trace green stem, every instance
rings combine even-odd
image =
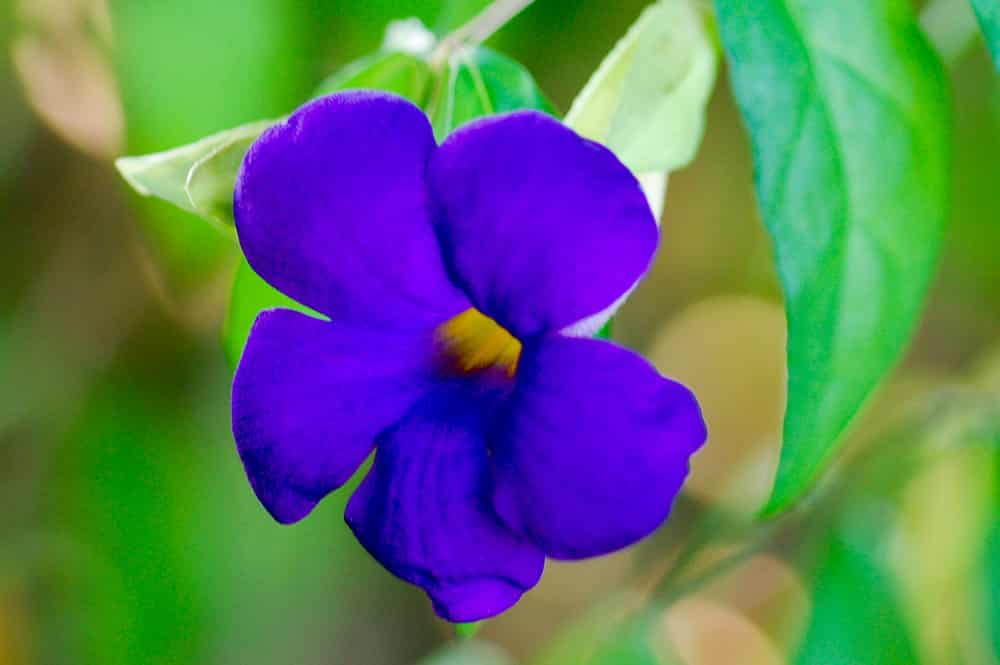
[[[461,48],[473,47],[483,42],[533,2],[535,0],[495,0],[478,15],[443,39],[430,57],[429,62],[437,70],[446,63],[453,52]]]

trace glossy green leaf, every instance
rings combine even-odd
[[[409,54],[400,52],[381,52],[356,61],[328,78],[318,88],[314,96],[321,96],[339,91],[353,89],[377,89],[392,92],[419,104],[423,101],[431,79],[431,70],[424,60]]]
[[[232,369],[237,366],[252,326],[258,314],[263,310],[281,307],[311,313],[310,309],[300,304],[276,290],[255,273],[242,256],[236,273],[230,297],[230,302],[222,332],[223,349],[228,363]]]
[[[159,197],[183,209],[213,220],[231,223],[231,198],[236,175],[243,152],[272,121],[259,121],[217,133],[189,145],[158,153],[135,157],[126,157],[116,160],[116,167],[129,184],[142,195]]]
[[[717,66],[716,50],[697,4],[691,0],[662,0],[647,8],[605,59],[572,104],[565,123],[582,135],[607,145],[636,173],[671,171],[687,165],[694,157],[700,144],[705,124],[705,109],[714,84]]]
[[[984,36],[996,66],[1000,69],[1000,0],[970,0],[978,18]]]
[[[752,140],[760,211],[773,242],[788,315],[788,398],[781,458],[775,486],[765,513],[781,512],[805,493],[833,452],[846,427],[903,351],[917,321],[937,257],[946,213],[949,159],[950,110],[943,70],[916,24],[907,0],[762,0],[750,4],[736,0],[716,0],[721,34],[729,59],[733,88]]]
[[[472,51],[461,51],[453,55],[448,65],[437,82],[427,107],[437,139],[441,141],[454,129],[479,117],[522,109],[535,109],[554,115],[554,109],[539,88],[530,73],[520,64],[483,46]]]
[[[807,629],[793,661],[797,665],[913,665],[919,661],[895,591],[895,584],[878,559],[866,548],[836,537],[831,539],[813,577],[812,612]]]

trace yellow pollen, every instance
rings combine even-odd
[[[505,329],[494,320],[473,307],[452,318],[438,328],[438,337],[446,351],[448,359],[461,373],[473,373],[495,367],[505,370],[508,376],[514,376],[522,347],[521,343]]]

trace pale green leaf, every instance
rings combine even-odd
[[[607,56],[573,102],[563,122],[581,135],[606,145],[637,175],[658,223],[664,210],[668,173],[686,165],[693,160],[702,139],[707,103],[715,81],[717,62],[716,49],[703,16],[694,0],[661,0],[647,8]],[[604,327],[623,302],[623,298],[605,310],[574,326],[574,333],[589,334]]]
[[[766,513],[782,511],[805,493],[835,451],[845,429],[883,377],[899,359],[915,327],[936,261],[945,220],[949,173],[950,108],[943,69],[915,22],[908,0],[760,0],[750,4],[737,0],[716,0],[721,34],[728,55],[733,88],[752,140],[760,211],[773,242],[788,315],[788,398],[782,451],[776,482]]]
[[[212,219],[218,210],[219,180],[230,178],[227,198],[231,199],[237,164],[230,174],[223,173],[217,165],[231,160],[231,146],[248,145],[273,121],[258,121],[214,134],[189,145],[150,155],[120,158],[116,162],[116,167],[128,183],[141,195],[159,197],[185,210],[197,213]],[[193,171],[197,167],[204,169],[194,184],[199,197],[196,203],[189,194],[188,187]],[[226,155],[217,159],[219,154]]]
[[[420,661],[418,665],[513,665],[513,660],[500,648],[489,643],[475,640],[469,640],[462,642],[455,642],[444,647],[425,659]]]
[[[246,153],[260,134],[249,131],[244,134],[234,136],[214,149],[195,163],[188,172],[185,188],[188,199],[198,214],[211,220],[228,225],[233,225],[233,198],[236,176]],[[267,127],[267,123],[260,123],[263,129]]]
[[[714,84],[717,66],[716,50],[701,13],[693,0],[662,0],[647,8],[605,59],[573,103],[565,119],[566,124],[582,135],[607,145],[635,173],[672,171],[687,165],[695,156],[703,134],[706,105]]]

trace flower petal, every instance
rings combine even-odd
[[[425,589],[440,617],[457,622],[474,621],[498,614],[513,605],[526,590],[538,582],[545,559],[539,550],[505,528],[487,507],[487,450],[483,435],[485,414],[481,398],[470,397],[462,386],[448,386],[422,401],[397,427],[380,437],[374,466],[348,504],[345,518],[364,547],[392,573]]]
[[[288,296],[332,318],[364,324],[394,325],[443,321],[468,306],[464,298],[448,280],[431,221],[431,206],[425,184],[426,163],[436,146],[428,119],[417,107],[400,97],[367,91],[339,93],[306,104],[281,123],[267,130],[250,148],[237,179],[234,202],[236,226],[241,246],[251,266],[260,276]]]
[[[429,387],[433,348],[430,340],[407,334],[376,332],[318,320],[292,310],[276,309],[258,315],[234,379],[232,401],[233,433],[251,485],[263,505],[279,523],[293,523],[308,514],[323,497],[347,481],[372,450],[376,436],[399,420]]]
[[[439,235],[452,276],[477,307],[522,339],[548,330],[553,332],[606,308],[631,287],[648,267],[657,243],[657,225],[637,180],[607,148],[582,138],[550,117],[533,111],[522,111],[472,122],[451,135],[431,158],[428,182],[443,211],[438,221]]]
[[[514,392],[493,435],[494,508],[508,526],[532,539],[550,558],[575,559],[608,553],[631,544],[651,533],[665,519],[687,473],[689,458],[705,441],[706,430],[697,402],[687,387],[662,377],[641,356],[609,343],[590,339],[553,337],[524,350]]]

